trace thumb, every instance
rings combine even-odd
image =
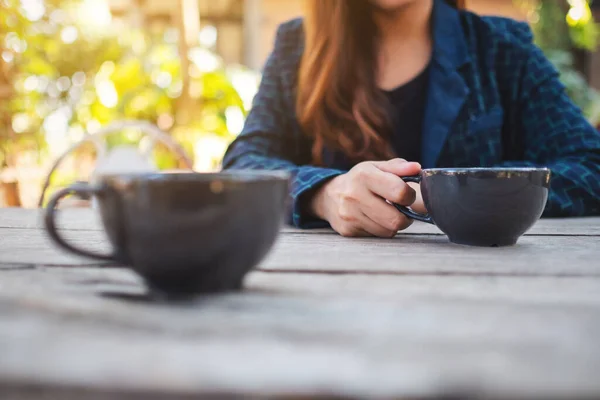
[[[415,162],[408,162],[405,160],[398,158],[374,164],[376,167],[384,172],[390,173],[399,176],[410,176],[417,175],[421,172],[422,168],[420,164]]]

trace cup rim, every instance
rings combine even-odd
[[[468,167],[464,168],[430,168],[421,170],[423,175],[449,175],[494,174],[507,176],[528,174],[535,173],[549,174],[552,171],[546,167]]]
[[[288,181],[291,175],[289,172],[278,170],[225,170],[217,172],[197,172],[193,171],[187,172],[165,172],[115,173],[98,176],[99,181],[126,181],[132,183],[143,183],[178,182],[199,182],[208,183],[218,181],[225,183],[246,183],[272,181]]]

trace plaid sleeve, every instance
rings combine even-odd
[[[345,172],[340,170],[321,168],[310,166],[306,154],[310,154],[310,145],[305,137],[299,137],[291,127],[295,122],[293,107],[286,103],[285,89],[282,83],[282,75],[285,69],[281,67],[281,62],[287,55],[288,49],[300,44],[297,36],[287,30],[284,24],[278,30],[274,48],[265,65],[260,86],[242,132],[227,150],[223,162],[223,169],[286,170],[292,175],[290,195],[290,208],[288,214],[288,222],[299,228],[313,228],[329,226],[326,222],[313,218],[307,211],[306,205],[311,193],[326,181]]]
[[[595,215],[600,214],[600,133],[586,120],[581,111],[568,96],[556,70],[538,47],[530,42],[523,57],[527,60],[520,81],[514,81],[513,106],[519,108],[517,120],[513,127],[514,133],[524,143],[525,153],[523,159],[528,161],[509,161],[502,164],[505,166],[545,166],[552,170],[551,186],[545,216],[550,217],[559,217]]]

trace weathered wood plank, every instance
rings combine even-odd
[[[526,235],[560,235],[583,236],[600,236],[600,216],[591,218],[553,219],[541,219]],[[43,227],[43,210],[38,210],[14,208],[0,208],[0,228],[27,228],[34,229]],[[60,213],[59,224],[64,230],[102,230],[100,220],[95,211],[90,209],[68,209]],[[442,234],[436,227],[421,223],[415,223],[401,234]],[[335,234],[330,229],[302,230],[286,226],[282,229],[284,233],[320,234],[325,233]]]
[[[45,392],[62,396],[73,388],[96,394],[111,392],[164,393],[166,397],[220,394],[257,395],[349,395],[363,397],[440,395],[459,390],[496,397],[509,394],[519,399],[534,392],[537,397],[565,397],[600,396],[600,348],[597,344],[597,333],[600,329],[600,249],[598,236],[570,237],[554,224],[555,233],[524,237],[516,248],[482,249],[451,245],[440,235],[401,235],[394,240],[346,239],[329,233],[285,231],[261,269],[285,273],[259,272],[249,275],[244,293],[204,298],[186,305],[144,304],[139,279],[129,271],[76,268],[33,268],[35,264],[82,265],[82,260],[58,252],[35,224],[0,229],[0,387],[20,395],[23,389],[39,383]],[[80,245],[99,250],[107,247],[104,236],[78,212],[65,214],[67,224],[79,224],[65,233]]]
[[[538,221],[530,231],[526,232],[525,236],[600,236],[600,217],[588,217],[586,218],[578,218],[542,219]],[[429,234],[438,235],[444,235],[436,226],[415,222],[407,229],[399,233],[400,235],[404,234],[413,235],[425,235]],[[330,229],[325,229],[303,230],[286,226],[282,231],[286,233],[309,234],[321,234],[325,233],[334,234],[336,233]]]
[[[135,294],[141,292],[134,276],[125,271],[81,269],[45,269],[4,272],[0,281],[0,391],[2,381],[73,387],[95,390],[158,392],[173,395],[228,393],[243,395],[346,395],[365,398],[422,396],[454,393],[522,398],[534,394],[539,398],[599,396],[600,347],[596,344],[600,323],[598,279],[531,279],[464,277],[440,277],[314,276],[309,285],[302,275],[252,273],[244,293],[205,298],[186,304],[168,305],[136,303],[104,298],[97,294],[109,290]],[[560,295],[561,289],[574,297]]]
[[[96,261],[75,256],[58,249],[43,230],[24,228],[20,229],[8,228],[0,228],[0,264],[25,264],[30,265],[37,264],[60,265],[101,265]],[[68,241],[78,247],[102,252],[107,254],[111,251],[106,237],[103,231],[87,231],[65,231],[64,235]]]
[[[335,273],[388,274],[419,274],[423,275],[444,274],[541,276],[600,276],[600,241],[599,237],[531,236],[523,237],[517,246],[504,248],[480,248],[459,246],[449,243],[444,236],[426,235],[401,235],[391,240],[369,239],[350,239],[328,234],[317,234],[309,235],[288,233],[282,234],[272,251],[259,267],[264,270]],[[43,231],[27,229],[0,229],[0,264],[81,265],[98,265],[94,261],[80,258],[58,250],[49,240]],[[102,231],[66,231],[65,236],[72,242],[84,248],[108,252],[107,242]]]
[[[43,225],[44,209],[7,208],[0,208],[0,228],[35,229],[43,229]],[[62,228],[68,230],[102,230],[101,222],[96,211],[89,209],[70,209],[59,212],[58,225]]]
[[[287,234],[281,236],[273,251],[261,266],[264,270],[342,273],[350,273],[439,274],[508,275],[533,276],[551,275],[566,276],[586,275],[591,276],[600,276],[600,239],[596,237],[527,236],[522,238],[516,246],[500,248],[484,248],[460,246],[452,244],[443,236],[400,236],[391,240],[365,239],[350,239],[332,235],[307,235]]]
[[[411,301],[438,302],[472,302],[480,305],[490,303],[513,305],[573,306],[596,307],[600,313],[600,278],[580,277],[540,277],[526,278],[507,276],[456,276],[452,275],[440,276],[390,275],[339,275],[256,272],[247,275],[246,286],[250,291],[284,293],[294,297],[300,296],[329,301],[345,297],[353,299],[373,299],[397,302]]]
[[[393,301],[474,302],[479,304],[492,303],[517,305],[567,306],[600,307],[600,277],[535,277],[447,275],[440,276],[418,275],[370,275],[352,274],[344,275],[322,274],[283,273],[264,271],[255,271],[247,275],[245,282],[246,292],[250,294],[264,294],[276,296],[305,297],[320,301],[328,301],[342,298]],[[22,294],[31,292],[48,293],[51,297],[77,294],[92,297],[108,293],[142,294],[146,293],[144,285],[137,275],[124,268],[101,269],[90,267],[39,267],[1,271],[0,298],[23,299]]]

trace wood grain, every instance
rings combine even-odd
[[[257,270],[248,275],[242,292],[203,297],[184,303],[151,302],[140,279],[126,268],[107,269],[57,250],[42,231],[39,210],[0,209],[0,397],[16,399],[58,398],[68,400],[78,398],[105,399],[117,397],[159,399],[279,397],[426,398],[442,396],[500,398],[600,398],[600,345],[600,219],[543,220],[514,247],[493,249],[458,246],[422,223],[390,240],[343,238],[329,231],[300,231],[285,227],[273,249]],[[78,245],[95,250],[109,250],[98,220],[90,210],[69,210],[61,215],[65,236]]]
[[[261,269],[281,271],[347,273],[440,274],[453,274],[539,276],[545,275],[568,276],[600,276],[600,239],[596,237],[587,237],[525,236],[515,247],[490,248],[466,247],[452,244],[443,236],[419,236],[403,235],[391,240],[367,239],[350,239],[332,235],[313,235],[283,234],[274,249],[266,260],[261,264]]]
[[[125,271],[86,269],[41,269],[30,271],[14,271],[4,275],[0,285],[0,352],[0,382],[36,384],[48,388],[81,387],[99,394],[103,391],[164,393],[175,398],[194,395],[235,394],[240,396],[291,395],[330,395],[379,398],[458,394],[524,398],[534,393],[539,397],[577,397],[600,394],[597,372],[600,367],[600,349],[597,345],[597,333],[600,329],[599,280],[546,278],[525,280],[510,278],[452,277],[312,276],[311,280],[291,274],[253,273],[247,280],[245,292],[202,299],[179,305],[155,304],[102,297],[102,293],[144,293],[134,276]]]
[[[600,236],[600,217],[592,217],[590,218],[553,219],[541,219],[526,235]],[[43,229],[43,210],[14,208],[0,208],[0,228],[18,228]],[[68,209],[59,213],[59,226],[66,230],[102,230],[100,219],[95,210],[87,209]],[[421,223],[416,223],[400,234],[414,234],[418,235],[429,234],[441,235],[442,233],[437,227]],[[331,229],[302,230],[286,226],[281,230],[285,233],[312,234],[335,234]]]
[[[20,229],[8,228],[0,228],[0,264],[55,265],[101,265],[101,263],[88,259],[79,257],[58,249],[43,230],[24,228]],[[110,250],[106,236],[102,231],[64,231],[63,236],[71,243],[76,246],[109,254]]]
[[[373,239],[350,239],[328,234],[306,234],[283,233],[268,256],[258,267],[264,270],[277,271],[348,274],[352,273],[369,274],[401,274],[434,275],[438,274],[539,276],[600,276],[600,238],[594,237],[550,236],[524,236],[517,246],[504,248],[481,248],[460,246],[449,243],[445,236],[433,235],[401,235],[391,240]],[[35,229],[0,229],[0,264],[53,265],[57,266],[100,265],[95,261],[73,256],[56,248],[43,231]],[[109,247],[102,231],[65,231],[65,236],[71,242],[83,248],[109,253]]]
[[[44,209],[0,208],[0,228],[33,229],[43,229]],[[96,210],[79,208],[60,211],[58,214],[58,224],[62,229],[71,230],[102,230],[101,222]]]

